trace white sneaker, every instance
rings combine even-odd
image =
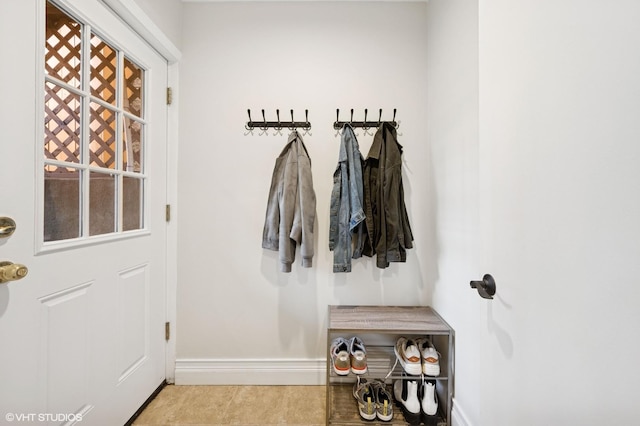
[[[348,375],[350,371],[351,366],[349,352],[349,343],[345,338],[339,337],[334,339],[331,345],[330,350],[330,354],[332,362],[333,368],[336,374],[341,375]]]
[[[358,378],[357,382],[354,384],[353,395],[356,399],[360,416],[365,420],[374,420],[377,414],[375,396],[373,386],[364,379]]]
[[[438,408],[438,404],[437,395],[435,391],[435,381],[425,381],[423,383],[422,394],[423,396],[421,404],[422,410],[424,414],[428,416],[432,416],[436,415]]]
[[[380,380],[375,380],[372,384],[374,390],[376,406],[376,415],[379,420],[387,422],[393,420],[393,406],[391,394],[387,390],[386,386],[384,382]]]
[[[419,339],[415,342],[418,344],[419,350],[421,354],[422,366],[422,372],[426,375],[435,377],[440,375],[439,354],[432,343],[429,339],[423,338],[425,339]]]
[[[367,372],[367,363],[366,350],[364,344],[360,338],[356,337],[352,337],[349,341],[349,350],[351,370],[354,374],[363,374]]]
[[[415,341],[401,336],[397,341],[394,347],[394,351],[397,358],[406,372],[411,375],[421,375],[422,373],[421,353]]]

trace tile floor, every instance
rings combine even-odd
[[[253,426],[276,425],[317,426],[325,424],[325,412],[326,398],[324,386],[180,386],[168,385],[162,390],[133,423],[134,426],[214,425],[234,425]]]

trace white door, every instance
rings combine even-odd
[[[29,269],[25,278],[0,284],[0,424],[23,421],[45,424],[117,425],[125,423],[165,378],[165,298],[166,114],[165,95],[168,64],[97,0],[64,0],[49,4],[43,0],[3,0],[0,4],[0,46],[2,95],[0,99],[0,188],[0,217],[11,217],[17,225],[14,234],[0,239],[0,260],[23,264]]]
[[[638,277],[640,273],[640,205],[638,201],[640,112],[640,62],[638,58],[640,5],[636,2],[616,2],[616,7],[598,2],[513,2],[505,0],[480,1],[480,208],[484,271],[495,277],[498,291],[493,301],[479,300],[484,310],[479,329],[483,338],[478,367],[483,373],[479,425],[592,425],[637,423],[637,385],[640,375],[637,363],[640,352],[637,330],[640,321]]]

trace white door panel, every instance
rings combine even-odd
[[[497,280],[497,297],[486,305],[481,356],[483,396],[481,425],[591,425],[636,423],[639,344],[635,337],[640,320],[638,275],[640,271],[640,237],[638,192],[640,147],[639,61],[635,53],[640,42],[640,3],[620,2],[613,8],[599,2],[517,2],[490,0],[480,2],[480,169],[484,266]]]
[[[6,60],[0,70],[0,83],[4,89],[0,104],[2,164],[0,168],[1,189],[0,216],[13,217],[18,227],[12,236],[0,240],[0,260],[25,264],[30,270],[25,278],[0,285],[0,424],[7,422],[11,416],[67,414],[69,419],[45,418],[51,424],[59,424],[81,414],[83,425],[123,424],[164,379],[165,265],[166,242],[164,212],[166,201],[166,106],[164,102],[167,63],[97,0],[71,0],[58,3],[79,20],[88,24],[101,36],[145,69],[146,109],[145,195],[144,228],[124,236],[108,234],[93,239],[44,243],[41,211],[43,207],[42,138],[44,73],[42,66],[44,31],[44,0],[5,0],[0,3],[0,36],[9,42],[2,43],[1,54]]]

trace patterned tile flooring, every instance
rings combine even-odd
[[[326,403],[325,386],[182,386],[168,385],[159,393],[134,422],[134,426],[216,425],[232,425],[253,426],[276,425],[317,426],[325,424],[325,407]]]

